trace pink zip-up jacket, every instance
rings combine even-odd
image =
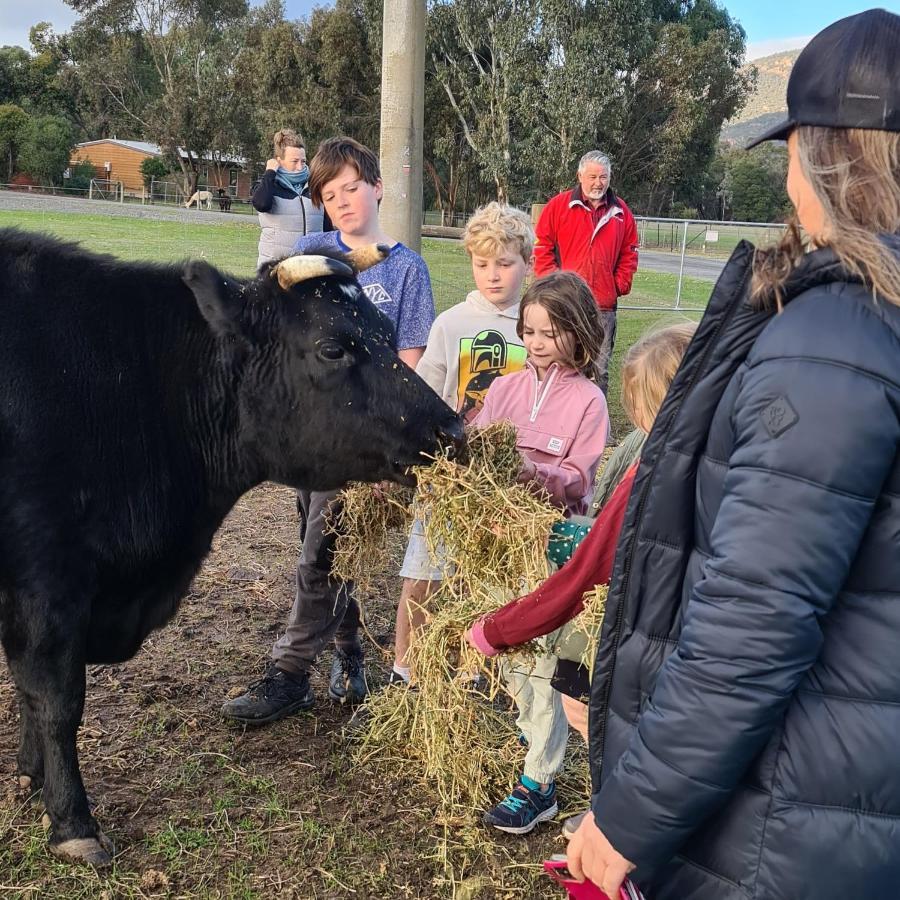
[[[577,371],[555,364],[548,369],[543,381],[539,383],[535,367],[529,360],[523,370],[494,379],[487,393],[482,408],[473,423],[482,426],[502,420],[510,420],[518,430],[517,448],[536,465],[535,481],[547,490],[556,504],[564,508],[569,515],[586,513],[592,497],[594,476],[609,435],[609,420],[606,400],[600,388]]]

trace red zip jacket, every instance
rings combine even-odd
[[[599,307],[604,310],[615,310],[618,297],[629,293],[638,263],[638,234],[634,218],[628,206],[610,190],[606,191],[608,208],[595,226],[590,206],[583,200],[580,187],[557,195],[550,200],[541,213],[536,230],[537,241],[534,252],[534,269],[537,277],[559,269],[576,272],[587,282]]]
[[[636,461],[628,470],[569,561],[530,594],[510,602],[500,609],[477,620],[472,627],[472,641],[483,654],[490,656],[504,649],[517,646],[535,638],[552,632],[579,614],[583,608],[583,595],[597,585],[608,583],[611,576],[616,547],[638,464]]]

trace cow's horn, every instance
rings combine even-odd
[[[352,276],[354,271],[345,263],[328,257],[313,255],[299,255],[289,257],[281,261],[271,270],[271,274],[276,277],[282,289],[286,290],[297,283],[317,277],[325,277],[337,275]]]
[[[385,244],[371,244],[349,251],[346,255],[346,259],[353,268],[354,272],[358,273],[370,268],[388,257],[391,247]]]

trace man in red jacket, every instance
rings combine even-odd
[[[616,309],[618,297],[629,293],[638,263],[638,234],[633,215],[626,204],[609,189],[611,166],[608,157],[599,151],[590,151],[581,158],[577,174],[578,186],[554,196],[543,209],[536,228],[537,243],[534,254],[534,271],[538,277],[558,269],[574,271],[587,280],[599,309],[605,335],[602,358],[597,362],[601,373],[600,386],[606,394],[608,385],[608,367],[613,348],[616,329]]]

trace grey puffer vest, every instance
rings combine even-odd
[[[305,196],[286,199],[275,195],[269,212],[258,212],[258,218],[262,229],[258,249],[257,268],[266,262],[278,260],[290,255],[298,239],[308,234],[322,231],[324,215],[322,210],[315,206],[309,198]]]

